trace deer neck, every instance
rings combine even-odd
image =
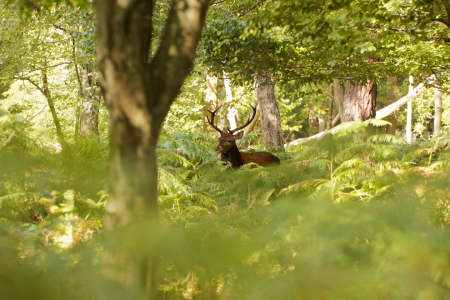
[[[235,143],[233,146],[228,152],[224,153],[221,154],[221,160],[225,162],[231,162],[233,168],[237,168],[243,165],[241,157],[240,152]]]

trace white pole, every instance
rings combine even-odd
[[[441,91],[437,88],[435,88],[435,111],[434,128],[434,132],[433,136],[435,137],[439,135],[441,130],[442,118],[442,95]]]
[[[229,78],[227,73],[223,69],[224,82],[226,94],[226,100],[230,106],[233,99],[231,87],[231,82]],[[237,127],[236,122],[235,115],[236,113],[236,109],[229,106],[227,116],[228,119],[230,124],[230,128],[233,129]]]
[[[407,123],[406,132],[407,142],[410,143],[412,142],[412,101],[408,101],[407,106]],[[413,93],[414,88],[413,87],[413,77],[411,74],[409,77],[409,94]]]

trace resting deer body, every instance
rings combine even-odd
[[[220,108],[214,111],[209,111],[211,114],[211,120],[207,117],[209,124],[220,133],[220,137],[218,139],[219,143],[215,149],[215,152],[221,154],[221,161],[231,163],[233,168],[238,168],[243,165],[250,163],[255,163],[261,166],[266,167],[272,165],[279,164],[280,160],[275,156],[268,152],[260,152],[248,153],[240,152],[236,144],[236,140],[242,139],[244,131],[237,132],[250,124],[256,116],[256,108],[252,106],[253,112],[253,116],[248,119],[247,123],[242,126],[232,130],[228,128],[228,133],[225,133],[216,126],[214,124],[214,120],[215,114]]]

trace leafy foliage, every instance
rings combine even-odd
[[[430,20],[444,17],[444,11],[434,10],[430,1],[256,1],[213,1],[196,66],[168,115],[157,150],[160,219],[108,231],[103,230],[104,209],[110,188],[108,182],[109,150],[106,109],[99,138],[75,139],[73,127],[78,94],[75,64],[84,67],[95,67],[93,36],[95,23],[90,5],[75,8],[46,1],[17,1],[31,9],[26,19],[13,9],[15,1],[1,3],[0,42],[1,87],[6,89],[0,111],[0,299],[134,299],[146,297],[138,287],[117,285],[115,270],[108,269],[108,253],[120,251],[142,263],[154,258],[153,277],[159,299],[447,299],[449,287],[449,258],[450,194],[448,186],[450,159],[450,138],[447,133],[431,138],[426,135],[431,123],[430,95],[423,96],[414,110],[417,138],[413,144],[406,144],[400,136],[386,134],[387,121],[379,120],[344,123],[332,129],[320,140],[288,147],[284,153],[269,149],[283,161],[279,168],[263,168],[250,164],[233,171],[213,152],[216,137],[202,132],[204,76],[209,71],[228,72],[233,79],[235,101],[231,104],[241,112],[254,98],[250,75],[261,69],[271,69],[276,83],[286,140],[312,134],[308,119],[311,111],[324,112],[328,97],[323,88],[331,78],[353,76],[354,80],[379,79],[379,103],[388,103],[386,75],[397,75],[402,79],[411,74],[420,79],[434,72],[440,76],[438,84],[442,90],[448,89],[448,30]],[[44,63],[66,65],[48,70],[49,84],[68,144],[62,149],[54,147],[53,123],[42,94],[30,81],[39,82]],[[260,131],[256,130],[239,141],[239,149],[250,152],[264,150]],[[169,1],[158,1],[155,5],[155,36],[162,36]],[[396,93],[401,96],[406,91],[406,80],[400,80]],[[444,96],[444,124],[448,125],[448,98]],[[401,110],[398,114],[400,130],[405,122]],[[159,39],[154,39],[151,56],[159,46]],[[10,80],[25,73],[30,79]],[[376,63],[368,63],[366,59],[377,57]]]

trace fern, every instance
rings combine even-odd
[[[2,208],[3,203],[7,203],[9,206],[13,207],[17,207],[23,204],[24,198],[25,200],[26,194],[24,193],[16,193],[7,195],[3,196],[0,196],[0,208]]]

